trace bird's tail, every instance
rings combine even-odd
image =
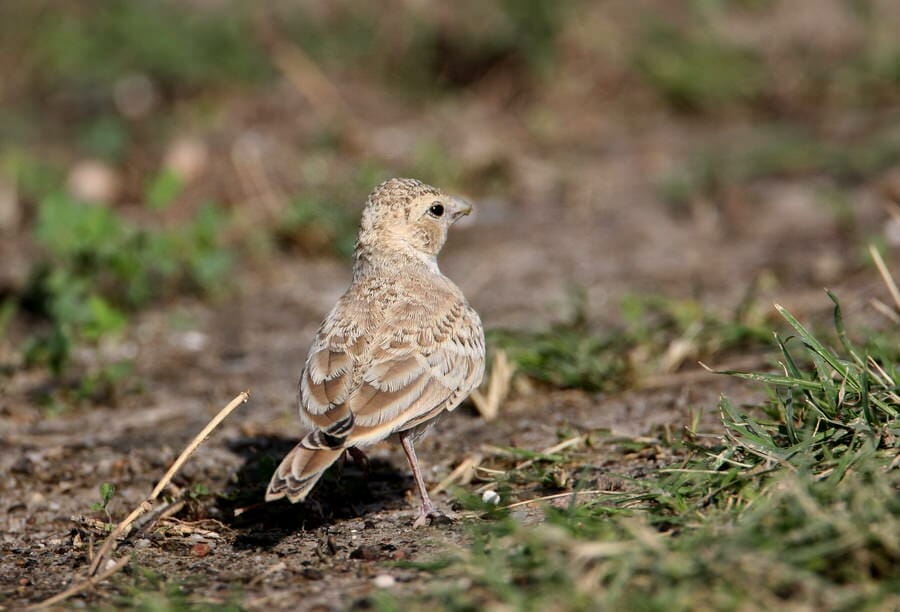
[[[265,499],[270,502],[285,497],[292,503],[304,500],[322,475],[344,452],[344,448],[310,448],[309,435],[287,454],[273,475],[268,487]]]

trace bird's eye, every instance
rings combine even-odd
[[[438,203],[434,203],[429,209],[429,212],[436,217],[441,217],[444,212],[444,206]]]

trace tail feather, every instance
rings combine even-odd
[[[269,502],[285,497],[293,503],[304,500],[322,475],[343,453],[343,448],[334,449],[326,448],[311,449],[304,445],[305,440],[301,442],[287,454],[273,475],[268,487],[265,499]]]

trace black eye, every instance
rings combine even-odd
[[[444,206],[438,203],[434,203],[429,209],[429,212],[436,217],[441,217],[444,212]]]

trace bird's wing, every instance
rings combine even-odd
[[[452,410],[480,383],[484,368],[484,336],[478,316],[462,299],[398,304],[385,322],[388,328],[371,351],[371,358],[359,386],[346,400],[356,424],[348,437],[355,443],[371,443],[429,418],[444,410]]]
[[[300,415],[304,422],[314,429],[313,435],[323,437],[322,446],[339,446],[354,423],[345,402],[351,393],[359,384],[364,364],[367,359],[370,336],[378,324],[375,318],[378,314],[349,291],[338,302],[322,324],[312,344],[299,384],[299,397]]]
[[[396,302],[378,317],[380,322],[367,334],[363,326],[334,325],[338,331],[323,328],[314,344],[301,380],[301,414],[320,431],[321,444],[329,446],[371,443],[434,416],[441,411],[454,409],[481,380],[484,368],[484,339],[479,316],[462,300],[455,297],[433,295],[419,302]]]

